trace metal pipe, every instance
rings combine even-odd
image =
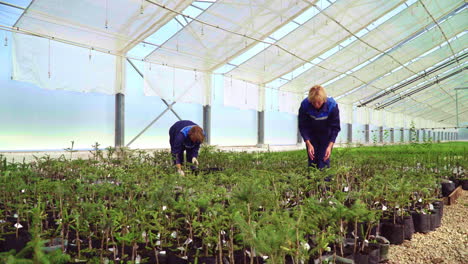
[[[22,10],[26,10],[26,8],[22,7],[9,3],[1,1],[0,0],[0,4],[3,5],[18,9]]]
[[[393,104],[405,98],[415,94],[436,84],[444,80],[452,77],[462,72],[467,69],[468,69],[468,67],[463,67],[465,68],[460,69],[433,82],[425,85],[417,89],[407,93],[407,94],[402,95],[398,98],[396,98],[386,103],[375,108],[376,110],[380,110]]]
[[[136,136],[125,146],[128,147],[138,138],[148,129],[158,120],[176,103],[174,102],[171,104],[159,115],[148,125]]]
[[[117,93],[115,96],[115,148],[124,146],[125,118],[125,103],[124,98],[125,100],[125,95],[121,93]]]
[[[455,90],[456,94],[456,125],[459,126],[459,114],[458,99],[458,89]]]
[[[445,68],[455,63],[457,63],[457,61],[462,60],[468,57],[468,52],[465,52],[465,53],[442,64],[432,69],[405,82],[399,85],[372,98],[358,105],[358,107],[362,107],[367,105],[368,104],[385,96],[403,88],[429,75]]]
[[[211,107],[210,105],[206,105],[204,106],[203,107],[203,128],[205,132],[206,136],[205,140],[206,144],[210,145],[211,143]]]

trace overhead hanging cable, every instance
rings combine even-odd
[[[258,42],[274,46],[288,54],[306,63],[311,63],[310,61],[303,58],[276,43],[272,43],[244,34],[238,33],[234,31],[223,28],[217,25],[211,24],[177,11],[151,0],[143,0],[149,3],[164,9],[195,21],[204,25],[212,27],[233,34]],[[85,48],[92,48],[97,51],[121,57],[137,60],[146,61],[139,58],[121,55],[111,51],[92,47],[88,45],[62,39],[58,39],[53,37],[23,30],[16,27],[9,27],[0,25],[0,29],[26,34],[55,40],[60,42]],[[337,21],[329,16],[315,4],[305,1],[309,4],[313,5],[325,15],[336,23],[352,35],[370,47],[375,49],[380,52],[385,53],[367,43],[355,35],[345,27],[343,26]],[[368,83],[355,76],[355,75],[327,68],[318,64],[313,64],[316,66],[324,70],[346,75],[360,81],[365,84]],[[207,72],[200,69],[195,69],[178,65],[173,65],[173,67],[190,70],[197,70],[203,72]],[[151,62],[147,61],[147,62],[162,65],[167,65],[169,64]],[[390,55],[386,54],[388,56],[401,65],[399,62]],[[161,46],[153,44],[152,45],[162,48]],[[107,9],[106,11],[106,21],[107,19]],[[146,42],[141,43],[152,44]]]
[[[442,29],[438,22],[437,22],[429,11],[426,6],[423,2],[424,1],[418,0],[419,2],[425,10],[426,12],[432,20],[435,25],[437,26],[444,38],[451,51],[453,57],[455,58],[455,53],[445,33]],[[457,61],[458,65],[460,66],[458,59]]]
[[[63,39],[40,33],[37,33],[19,28],[20,27],[15,27],[0,25],[0,30],[8,31],[9,32],[32,36],[46,39],[74,46],[87,49],[91,49],[94,51],[115,56],[117,57],[126,58],[138,61],[143,61],[141,58],[133,57],[134,56],[123,55],[120,53],[89,45],[64,39]],[[190,67],[178,66],[180,65],[175,65],[172,67],[187,70],[195,70],[194,68]],[[151,62],[145,61],[149,63],[159,65],[169,66],[168,64],[155,62]],[[209,72],[199,69],[195,69],[198,71],[207,73]]]
[[[309,3],[308,1],[304,0],[305,1],[312,5],[316,6],[326,17],[333,21],[342,28],[357,39],[369,47],[379,52],[384,55],[388,56],[390,58],[402,67],[414,74],[419,76],[419,74],[418,74],[396,59],[385,51],[381,51],[381,50],[365,41],[361,38],[352,32],[338,21],[334,18],[328,15],[325,11],[321,9],[315,4]],[[425,79],[425,76],[421,77]]]
[[[246,34],[239,33],[207,22],[201,20],[182,13],[178,11],[172,9],[166,6],[151,0],[144,0],[147,2],[174,13],[190,19],[199,23],[203,25],[207,26],[239,36],[252,40],[259,43],[262,43],[274,46],[288,54],[300,60],[305,63],[311,63],[309,60],[305,59],[285,48],[278,44],[274,42],[270,42],[253,37]],[[351,77],[363,83],[367,84],[367,82],[352,74],[328,68],[321,65],[312,63],[314,65],[326,71],[334,72],[339,74],[343,74]],[[306,2],[310,4],[312,3]],[[312,5],[317,6],[313,4]]]
[[[393,52],[393,50],[428,33],[435,27],[435,23],[427,26],[423,29],[419,31],[412,36],[391,48],[388,52]],[[466,5],[462,5],[451,12],[437,21],[439,24],[446,21],[457,14],[461,11],[465,9]],[[359,105],[359,107],[363,106],[368,103],[362,103],[363,101],[366,102],[370,100],[384,92],[389,90],[391,88],[386,88],[383,90],[381,90],[370,95],[355,103]],[[380,80],[394,73],[398,68],[398,72],[402,67],[398,67],[393,69],[393,70],[389,72],[379,76],[369,82],[372,83]],[[349,95],[366,87],[366,85],[360,85],[360,86],[344,93],[338,96],[337,98],[343,97]],[[404,64],[408,65],[412,64],[416,62],[420,59],[420,57],[408,61]],[[438,46],[439,50],[444,44],[438,45],[433,48],[431,52]],[[458,35],[449,40],[450,43],[453,40],[458,38]],[[405,82],[409,79],[414,77],[414,75],[404,80]],[[398,83],[391,85],[393,86],[398,85]]]
[[[220,27],[220,26],[211,24],[169,8],[163,5],[151,0],[143,0],[149,3],[174,13],[180,15],[185,18],[188,18],[204,25],[219,29],[229,33],[237,35],[254,41],[259,42],[270,45],[276,46],[277,48],[306,63],[310,63],[309,61],[303,58],[279,45],[275,43],[272,43],[252,37],[246,34],[237,33],[237,32]],[[93,47],[79,43],[61,39],[56,38],[53,40],[85,48],[92,48],[97,51],[113,55],[137,60],[142,60],[138,58],[128,56],[124,56],[108,50]],[[352,74],[331,69],[329,69],[321,65],[315,64],[314,65],[324,70],[337,73],[346,75],[356,79],[366,84],[366,82],[357,77]],[[20,29],[16,27],[16,31],[14,31],[15,27],[9,29],[14,32],[23,33],[40,37],[44,37],[49,39],[53,38],[53,37],[32,32],[28,32]],[[173,67],[190,70],[197,70],[203,72],[207,72],[200,69],[196,69],[185,67],[181,65],[173,65]],[[169,64],[151,62],[147,61],[147,62],[156,64],[161,65],[167,65]],[[107,18],[108,14],[107,5],[106,6],[106,27],[107,25]],[[162,48],[161,46],[149,43],[145,41],[144,43],[153,45]],[[0,26],[0,29],[9,27],[4,26]],[[312,3],[306,2],[310,4]],[[334,20],[336,23],[338,22]]]

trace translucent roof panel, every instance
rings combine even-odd
[[[435,111],[430,114],[434,117],[428,116],[424,116],[424,118],[432,119],[433,118],[439,118],[433,116],[437,112],[444,112],[448,115],[453,115],[456,107],[447,107],[447,104],[440,103],[443,102],[449,101],[450,105],[454,106],[456,98],[455,97],[455,88],[462,87],[465,85],[468,80],[468,76],[462,72],[460,72],[461,68],[449,70],[446,74],[440,76],[440,81],[434,83],[433,81],[426,84],[421,84],[410,89],[402,93],[400,93],[384,101],[385,110],[396,111],[403,111],[408,114],[414,114],[415,111],[420,111],[413,106],[415,104],[427,109],[431,109]]]
[[[351,36],[347,31],[329,19],[323,13],[319,13],[312,18],[277,42],[278,45],[308,61],[312,60],[319,55],[325,52]],[[244,79],[259,83],[264,83],[269,82],[276,78],[301,67],[305,62],[280,49],[275,46],[271,46],[228,74]],[[344,26],[353,32],[357,32],[402,3],[403,1],[338,1],[331,5],[325,9],[328,15],[334,17]]]
[[[353,73],[348,71],[368,60],[373,58],[403,41],[432,23],[432,21],[423,7],[419,4],[415,3],[371,31],[362,37],[362,41],[356,41],[351,44],[319,64],[322,68],[316,66],[305,72],[290,82],[284,85],[281,89],[290,90],[304,90],[316,83],[322,84],[344,73],[348,74]],[[456,0],[448,0],[444,1],[429,1],[425,4],[431,14],[435,19],[439,19],[457,8],[464,5],[464,1]],[[333,90],[328,91],[332,94]]]
[[[194,20],[184,27],[181,26],[180,31],[163,44],[161,48],[155,50],[146,60],[161,63],[166,63],[176,66],[182,66],[202,70],[212,70],[224,64],[257,43],[256,41],[242,36],[245,35],[262,41],[280,27],[303,12],[310,5],[301,1],[285,1],[281,0],[261,1],[240,0],[236,1],[220,0],[213,4],[197,18],[207,24],[200,23]]]
[[[412,64],[409,64],[407,67],[413,70],[409,72],[406,68],[401,68],[393,73],[373,83],[372,87],[368,86],[343,98],[346,101],[357,103],[362,100],[363,102],[372,95],[373,95],[377,92],[383,91],[387,88],[391,88],[405,81],[409,78],[414,78],[421,74],[426,70],[438,63],[445,61],[447,57],[451,57],[452,53],[448,46],[444,46],[434,52],[419,59]],[[463,41],[468,42],[468,35],[466,35],[459,41],[453,42],[452,45],[456,51],[464,50]],[[427,77],[420,79],[420,81],[427,80]],[[437,71],[434,75],[440,74],[441,71]],[[466,61],[466,58],[461,61]],[[371,103],[376,103],[376,101]]]
[[[51,0],[35,0],[18,22],[16,26],[24,30],[65,40],[80,43],[114,52],[125,52],[169,21],[175,14],[166,9],[157,6],[146,1],[136,0],[87,0],[73,1]],[[185,0],[161,0],[160,3],[172,9],[180,11],[186,8],[193,1]]]
[[[13,26],[19,18],[23,13],[25,8],[30,4],[31,0],[4,0],[0,5],[0,23],[5,26]]]
[[[396,82],[403,80],[410,76],[435,64],[441,60],[452,55],[449,46],[445,47],[446,42],[444,37],[437,27],[433,27],[432,29],[393,50],[388,52],[394,59],[384,55],[356,71],[353,71],[353,75],[358,77],[360,80],[347,76],[331,83],[327,84],[327,88],[333,92],[333,96],[339,95],[360,86],[362,88],[344,98],[346,102],[353,103],[381,90],[390,87]],[[462,46],[468,42],[468,38],[464,33],[464,29],[456,26],[458,23],[462,23],[468,19],[468,12],[464,12],[449,19],[440,25],[448,38],[453,38],[451,42],[457,53],[465,47]],[[444,45],[445,49],[435,54],[440,45]],[[405,66],[396,63],[395,59]],[[460,39],[454,37],[459,35]]]

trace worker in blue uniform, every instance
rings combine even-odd
[[[200,165],[197,159],[200,146],[203,142],[205,137],[203,129],[195,123],[191,121],[187,120],[181,120],[172,125],[169,132],[171,151],[178,173],[183,176],[186,175],[182,169],[182,165],[184,162],[184,151],[186,151],[186,155],[187,161],[191,162],[195,166]]]
[[[309,166],[315,166],[319,169],[330,167],[330,158],[335,141],[340,129],[340,122],[338,105],[332,97],[327,97],[325,90],[322,86],[316,85],[310,88],[308,97],[304,99],[300,105],[298,119],[299,131],[305,142],[308,155]]]

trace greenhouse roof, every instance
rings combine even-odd
[[[364,0],[272,0],[268,1],[250,0],[98,0],[63,1],[48,0],[18,1],[1,1],[2,5],[16,4],[27,8],[13,25],[3,24],[2,29],[43,37],[52,40],[103,53],[196,72],[195,79],[201,78],[198,73],[221,75],[248,83],[252,86],[294,93],[302,97],[313,84],[323,84],[330,95],[336,98],[340,103],[427,118],[439,122],[453,122],[457,112],[454,106],[457,101],[458,113],[462,114],[468,111],[465,73],[468,38],[466,31],[468,23],[467,3],[462,0],[390,0],[386,1]],[[0,11],[4,21],[12,21],[11,12]]]

